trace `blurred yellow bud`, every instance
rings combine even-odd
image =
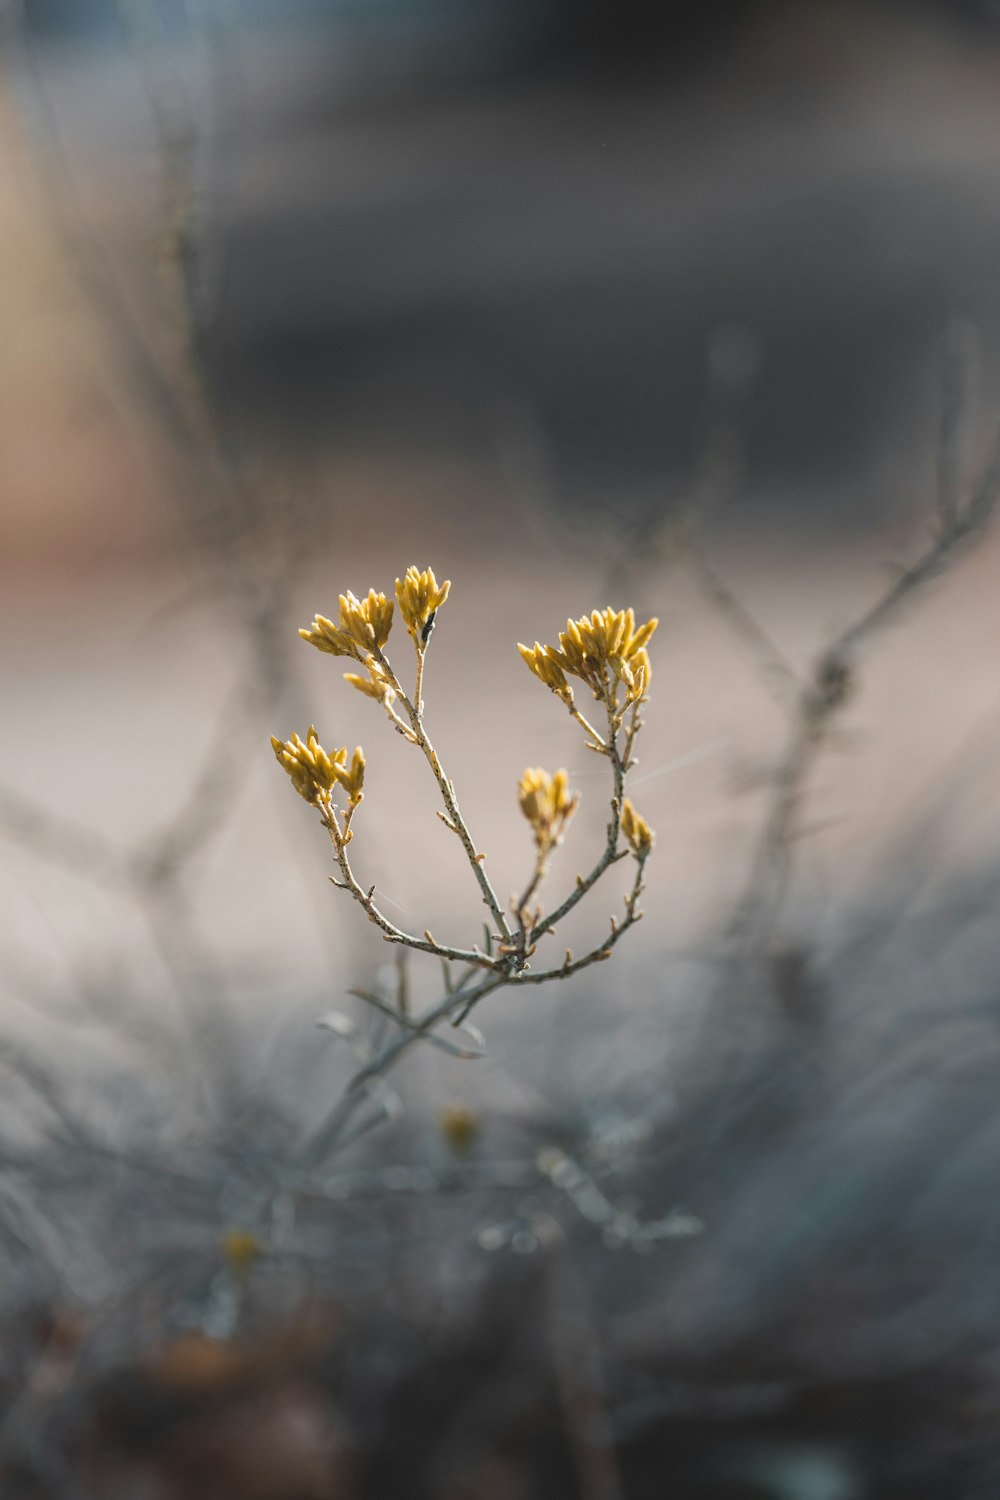
[[[438,1119],[441,1132],[451,1149],[458,1155],[463,1155],[468,1151],[480,1132],[480,1123],[478,1115],[468,1106],[463,1104],[454,1104],[441,1109]]]
[[[224,1235],[222,1241],[222,1251],[224,1259],[230,1270],[237,1278],[242,1279],[246,1277],[261,1253],[261,1244],[252,1232],[244,1230],[231,1230]]]
[[[355,749],[349,769],[337,769],[337,779],[348,793],[351,805],[358,805],[362,799],[365,768],[365,759],[361,746]]]
[[[522,776],[518,788],[519,802],[522,812],[534,830],[536,844],[542,853],[546,853],[560,842],[566,825],[578,806],[579,796],[569,791],[567,772],[562,768],[553,775],[539,768],[527,768]]]
[[[638,857],[643,858],[650,852],[655,837],[650,827],[633,806],[629,799],[624,800],[621,816],[621,831],[632,850]]]

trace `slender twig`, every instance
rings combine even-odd
[[[923,551],[857,619],[844,628],[819,657],[808,680],[799,689],[789,736],[778,766],[772,799],[752,858],[749,873],[732,922],[732,932],[744,938],[751,933],[756,946],[766,940],[781,909],[791,873],[793,849],[800,808],[808,776],[829,739],[831,725],[851,694],[858,657],[877,632],[887,627],[926,585],[946,571],[963,551],[981,538],[994,515],[1000,495],[1000,430],[987,463],[965,506],[939,507],[939,528]]]
[[[418,644],[416,648],[416,673],[413,702],[418,718],[422,719],[424,708],[422,693],[425,658],[426,651]]]
[[[349,827],[341,829],[337,821],[336,810],[329,802],[321,812],[323,824],[330,834],[337,861],[344,878],[342,882],[332,879],[333,883],[347,890],[362,907],[370,920],[380,928],[386,941],[436,955],[440,958],[460,962],[476,968],[501,969],[503,965],[476,951],[439,944],[428,932],[421,939],[400,929],[383,914],[374,901],[375,885],[365,889],[358,881],[352,869],[347,851]]]
[[[105,881],[115,886],[125,879],[124,862],[121,853],[103,834],[72,821],[61,812],[54,814],[48,806],[38,803],[7,787],[0,786],[0,835],[30,849],[41,857],[64,865],[87,879]]]
[[[941,528],[932,542],[911,566],[904,570],[888,590],[856,622],[843,632],[826,654],[828,660],[842,661],[855,652],[878,630],[886,627],[900,610],[926,585],[945,571],[962,551],[979,539],[992,519],[1000,492],[1000,431],[998,431],[991,456],[966,506],[957,513],[951,523]]]
[[[733,592],[707,558],[695,539],[691,536],[687,542],[687,554],[700,587],[724,621],[728,624],[742,644],[753,652],[767,685],[782,706],[794,710],[801,684],[799,676],[771,637],[747,607]]]
[[[633,757],[634,745],[637,735],[642,726],[642,721],[640,717],[640,711],[642,700],[640,696],[634,702],[628,729],[626,735],[625,748],[622,756],[623,774],[627,773],[634,763]]]
[[[507,943],[512,939],[512,932],[497,895],[483,867],[484,855],[477,850],[456,800],[454,789],[426,732],[421,714],[405,693],[388,660],[380,648],[375,646],[372,651],[403,707],[416,743],[426,758],[440,790],[450,824],[460,839],[482,894],[501,935]]]
[[[530,903],[547,873],[547,864],[545,851],[540,849],[537,854],[535,865],[531,878],[521,895],[513,900],[513,908],[519,927],[519,937],[523,940],[526,936],[525,929],[527,912]]]
[[[600,733],[596,730],[588,720],[575,706],[570,706],[570,716],[592,737],[595,747],[604,753],[607,749],[607,743]]]
[[[614,726],[616,711],[613,698],[609,697],[607,702],[608,732],[606,751],[613,767],[613,787],[611,805],[611,818],[608,825],[605,848],[588,876],[578,876],[575,888],[557,908],[539,920],[529,934],[529,945],[535,943],[545,934],[552,931],[578,904],[612,864],[625,857],[627,852],[618,850],[622,806],[624,801],[625,765],[617,745],[617,733]]]
[[[535,950],[529,942],[529,929],[532,924],[530,905],[548,871],[547,860],[548,846],[540,843],[537,850],[535,863],[531,877],[520,896],[515,896],[512,902],[512,908],[517,924],[517,932],[515,938],[516,957],[515,970],[521,972],[526,968],[528,960]],[[535,916],[540,915],[540,909],[536,909]]]
[[[494,975],[482,981],[476,988],[464,994],[450,994],[429,1009],[352,1076],[334,1107],[309,1144],[307,1162],[317,1163],[340,1141],[342,1134],[367,1096],[365,1086],[375,1079],[382,1079],[416,1043],[426,1038],[427,1034],[457,1011],[456,1024],[465,1019],[471,1009],[490,993],[510,982],[508,975]]]
[[[536,972],[527,971],[516,978],[517,985],[546,983],[550,980],[568,977],[593,964],[604,960],[611,956],[611,951],[629,929],[642,919],[643,913],[636,905],[643,888],[643,873],[647,857],[641,855],[637,860],[637,870],[632,889],[626,900],[626,918],[620,925],[614,919],[612,929],[606,941],[579,959],[571,959],[560,967]]]
[[[413,1031],[415,1023],[397,1008],[368,991],[353,987],[348,993],[364,1002],[383,1016],[391,1020],[404,1031]],[[432,1032],[421,1033],[430,1045],[462,1060],[471,1060],[483,1056],[482,1046],[473,1050],[463,1048]]]

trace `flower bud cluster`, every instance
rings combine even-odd
[[[651,667],[646,647],[658,624],[655,617],[637,628],[633,610],[615,611],[610,606],[576,620],[568,620],[566,630],[559,634],[559,647],[543,646],[536,642],[533,649],[519,644],[520,653],[531,671],[568,703],[572,705],[573,693],[566,677],[571,676],[585,682],[597,700],[606,701],[619,682],[625,685],[627,704],[639,702],[646,694],[651,680]]]
[[[319,742],[315,728],[311,725],[304,741],[296,733],[285,743],[272,735],[271,743],[276,759],[289,776],[297,792],[310,804],[318,806],[327,802],[334,786],[339,785],[348,792],[350,805],[354,807],[362,801],[365,764],[365,757],[360,746],[356,748],[349,767],[347,747],[328,753]]]
[[[532,827],[539,852],[544,855],[560,843],[566,826],[578,806],[580,796],[569,791],[567,771],[561,768],[553,775],[539,768],[527,768],[522,776],[518,788],[519,804],[522,812]]]

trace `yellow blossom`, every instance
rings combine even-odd
[[[567,681],[563,668],[548,655],[549,648],[542,645],[536,641],[534,647],[530,648],[520,643],[518,645],[519,652],[531,671],[569,706],[573,704],[573,691]]]
[[[569,791],[567,772],[562,768],[553,775],[539,768],[527,768],[522,776],[518,788],[519,803],[523,814],[532,826],[538,848],[544,854],[560,842],[566,825],[575,811],[579,801],[578,795]]]
[[[345,746],[329,754],[319,743],[314,726],[310,726],[305,742],[296,733],[285,743],[272,735],[271,743],[277,760],[289,776],[300,795],[312,805],[318,805],[327,799],[334,786],[339,784],[348,792],[351,804],[356,805],[361,801],[365,767],[365,759],[361,746],[356,748],[349,769],[347,765],[348,752]]]
[[[321,651],[338,656],[344,656],[362,660],[358,648],[348,635],[325,616],[317,614],[310,628],[300,628],[298,634],[305,640]]]
[[[595,610],[590,615],[567,621],[566,631],[559,633],[559,649],[547,647],[547,655],[567,673],[584,681],[598,698],[602,696],[608,669],[630,689],[634,684],[633,666],[657,627],[658,621],[654,618],[637,629],[633,609],[615,612],[610,606],[601,611]]]
[[[385,646],[391,629],[394,604],[383,594],[371,589],[365,600],[360,600],[350,591],[339,597],[341,625],[346,634],[364,650],[369,652],[374,648],[380,649]]]
[[[272,735],[271,743],[277,760],[290,777],[296,790],[308,802],[314,805],[327,795],[339,780],[346,764],[347,751],[345,747],[330,754],[320,745],[314,726],[310,727],[304,742],[296,733],[285,743]]]
[[[386,644],[392,624],[393,604],[386,596],[371,589],[366,599],[360,600],[350,591],[340,596],[339,626],[323,615],[316,614],[311,627],[299,629],[300,636],[321,651],[366,662],[368,654]]]
[[[436,612],[447,599],[450,591],[450,579],[438,585],[433,569],[420,570],[414,565],[410,565],[403,579],[396,578],[395,590],[400,612],[409,633],[420,650],[425,647],[434,623]]]
[[[648,651],[643,647],[633,654],[630,665],[633,676],[633,685],[628,689],[627,698],[630,703],[648,696],[652,673],[651,665]]]
[[[625,799],[622,807],[621,820],[621,831],[632,850],[637,856],[644,858],[651,850],[654,840],[653,832],[645,820],[636,810],[629,799]]]
[[[658,624],[655,617],[637,628],[633,610],[615,611],[610,606],[568,622],[565,631],[560,633],[558,647],[535,645],[534,649],[518,646],[523,658],[534,674],[564,698],[569,691],[566,676],[574,676],[585,682],[597,698],[605,697],[613,678],[625,684],[627,701],[638,701],[648,686],[650,672],[647,645]]]
[[[355,749],[349,769],[344,770],[338,768],[337,779],[348,793],[351,806],[357,806],[363,799],[363,785],[365,769],[365,759],[361,746]]]
[[[366,664],[369,674],[367,678],[355,673],[344,673],[344,680],[363,694],[370,697],[383,704],[391,703],[395,699],[396,694],[383,669],[376,659],[370,658]]]

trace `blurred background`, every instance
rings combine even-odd
[[[677,0],[4,0],[0,5],[0,956],[9,1327],[0,1459],[19,1494],[244,1496],[661,1494],[788,1499],[996,1493],[997,1297],[986,1283],[1000,1232],[992,1202],[1000,1139],[993,1112],[1000,723],[998,541],[988,533],[854,665],[849,702],[803,781],[791,855],[758,947],[733,959],[733,918],[750,905],[798,722],[772,690],[777,662],[807,680],[819,652],[878,598],[980,481],[1000,411],[1000,7],[988,0]],[[464,1063],[425,1048],[394,1079],[406,1111],[303,1185],[285,1170],[349,1077],[352,1043],[314,1025],[330,1009],[369,1025],[350,988],[398,983],[379,937],[329,884],[329,845],[274,763],[268,739],[316,724],[324,744],[363,743],[370,763],[355,862],[403,925],[463,944],[479,934],[479,898],[434,817],[435,789],[380,716],[296,631],[345,591],[387,590],[412,561],[454,581],[428,657],[427,721],[501,892],[522,885],[532,852],[513,810],[523,767],[566,765],[584,800],[553,881],[590,865],[608,817],[599,766],[515,651],[606,602],[661,618],[635,800],[659,834],[642,925],[599,973],[483,1007],[487,1060]],[[213,1365],[208,1389],[245,1440],[249,1388],[302,1461],[272,1457],[273,1480],[225,1479],[173,1414],[170,1468],[107,1373],[184,1338],[251,1350],[266,1380]],[[412,1330],[444,1319],[450,1364],[428,1379],[455,1423],[445,1457],[399,1412],[422,1368]],[[540,1427],[507,1451],[481,1410],[453,1418],[465,1361],[517,1425],[510,1391],[538,1366]],[[485,1284],[499,1306],[539,1305],[556,1330],[543,1358],[482,1311]],[[564,1369],[603,1361],[597,1416],[579,1420]],[[420,1456],[407,1481],[370,1457],[397,1430]],[[290,1343],[251,1342],[305,1304],[323,1308]],[[343,1394],[375,1347],[383,1375]],[[409,982],[429,1002],[439,977],[415,964]],[[390,1318],[385,1287],[403,1265],[410,1278]],[[604,926],[615,892],[566,941]],[[364,1306],[342,1337],[330,1306]],[[471,1117],[472,1157],[446,1126]],[[254,1238],[246,1266],[225,1236]]]

